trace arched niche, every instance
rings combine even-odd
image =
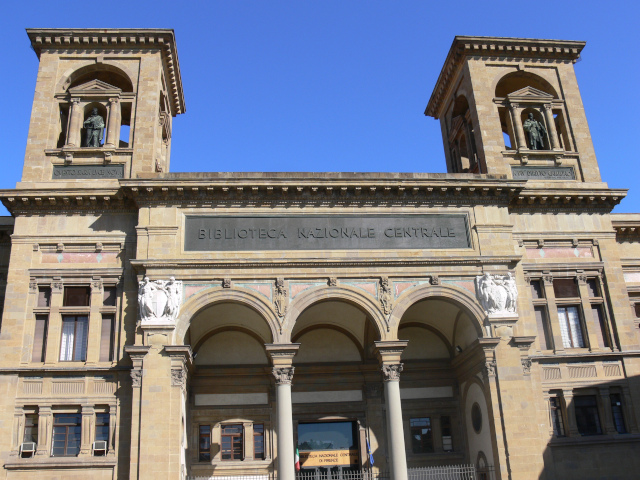
[[[551,95],[556,99],[559,98],[555,88],[546,80],[542,77],[526,71],[516,71],[504,75],[498,82],[495,89],[495,97],[502,98],[506,97],[509,94],[525,88],[526,87],[531,87]]]
[[[458,95],[455,100],[452,106],[449,128],[449,138],[450,164],[449,168],[452,173],[481,173],[478,161],[477,148],[475,142],[475,130],[470,111],[469,103],[466,95]]]
[[[99,64],[92,64],[79,68],[68,75],[63,84],[63,89],[66,90],[83,84],[93,80],[98,80],[114,86],[127,93],[134,92],[133,83],[127,74],[121,69],[112,65],[101,63]]]

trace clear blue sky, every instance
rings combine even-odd
[[[455,35],[511,36],[579,40],[588,41],[576,71],[603,179],[612,187],[632,189],[616,212],[640,212],[639,98],[640,74],[638,49],[640,8],[636,2],[479,2],[306,0],[286,1],[273,0],[80,2],[71,0],[63,2],[5,2],[0,19],[4,67],[0,82],[4,96],[0,128],[0,143],[3,166],[0,188],[12,188],[20,178],[38,64],[25,32],[25,27],[134,27],[175,29],[187,108],[187,113],[174,118],[171,171],[399,171],[442,172],[446,170],[439,122],[422,114]]]

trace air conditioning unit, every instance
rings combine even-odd
[[[25,442],[20,445],[19,453],[21,457],[31,457],[35,454],[36,448],[36,443],[34,442]]]
[[[93,444],[93,455],[105,455],[107,450],[107,441],[95,441]]]

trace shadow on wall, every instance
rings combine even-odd
[[[640,391],[640,376],[622,379],[622,365],[617,362],[604,363],[605,375],[620,375],[620,380],[601,383],[593,383],[586,387],[554,389],[549,389],[547,402],[548,414],[549,441],[543,455],[545,466],[539,480],[602,480],[628,480],[640,478],[640,431],[638,427],[638,395]],[[572,373],[586,376],[596,372],[593,364],[568,364],[568,369],[585,369]],[[560,366],[556,365],[542,365],[544,378],[560,373]]]

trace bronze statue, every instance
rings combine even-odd
[[[90,116],[85,120],[83,125],[86,132],[85,136],[84,147],[100,147],[103,139],[103,130],[105,126],[103,118],[98,113],[98,108],[93,108]]]
[[[534,119],[533,113],[529,113],[528,117],[523,124],[524,131],[528,133],[530,144],[530,150],[545,150],[544,140],[547,135],[546,130],[542,123],[541,123]]]

